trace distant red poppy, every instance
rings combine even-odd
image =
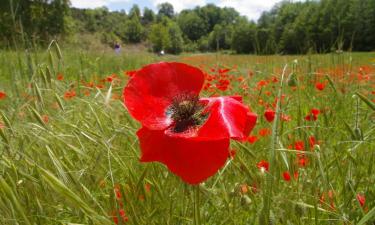
[[[357,194],[356,197],[361,206],[364,207],[366,200],[365,196],[361,194]]]
[[[263,160],[261,160],[261,161],[257,163],[257,168],[261,170],[263,172],[268,172],[269,170],[269,163],[267,161]]]
[[[315,137],[314,136],[310,136],[309,139],[309,144],[311,149],[315,148],[314,147],[314,145],[319,145],[319,141],[316,141]]]
[[[247,138],[248,142],[252,144],[256,142],[258,139],[258,137],[256,136],[250,135],[252,136],[250,136]]]
[[[265,86],[269,83],[265,80],[260,80],[257,84],[257,88],[260,89],[264,86]]]
[[[7,96],[5,92],[0,91],[0,100],[2,100],[6,98]]]
[[[233,159],[237,153],[237,150],[235,149],[231,149],[229,153],[230,158]]]
[[[291,117],[288,115],[282,114],[281,116],[281,120],[286,122],[291,121]]]
[[[326,85],[326,84],[321,82],[317,82],[315,85],[316,89],[320,91],[324,90]]]
[[[140,142],[141,152],[141,162],[160,162],[166,165],[170,171],[182,178],[182,180],[190,184],[198,184],[216,173],[225,163],[229,155],[229,145],[230,139],[245,140],[255,125],[257,117],[249,108],[242,104],[242,97],[218,97],[202,98],[198,97],[204,82],[204,74],[197,68],[181,63],[171,63],[164,62],[145,66],[134,74],[124,90],[124,103],[131,115],[143,125],[137,133]]]
[[[286,172],[283,172],[283,179],[288,182],[291,180],[291,177],[289,172],[288,171],[284,171]]]
[[[265,117],[268,122],[272,122],[274,120],[276,112],[274,111],[275,110],[267,109],[264,114]]]
[[[260,136],[265,137],[271,135],[272,131],[271,130],[267,128],[262,128],[264,129],[259,130],[259,132],[258,132]]]
[[[309,161],[307,157],[302,157],[304,156],[300,157],[299,157],[298,161],[298,165],[301,167],[303,167],[307,166],[307,165]]]
[[[68,100],[76,96],[76,92],[74,90],[70,90],[70,91],[65,92],[64,97],[67,101]]]
[[[57,80],[62,81],[64,78],[63,74],[59,73],[57,76]]]
[[[127,217],[124,209],[119,209],[119,211],[117,212],[115,211],[111,213],[111,216],[115,224],[119,224],[119,219],[121,219],[122,223],[122,224],[128,222],[129,220],[129,218]]]
[[[123,72],[126,73],[124,74],[130,77],[134,76],[137,72],[136,70],[131,70],[133,71],[127,71]]]
[[[320,115],[320,110],[318,109],[313,108],[312,110],[311,108],[310,114],[308,114],[305,118],[305,120],[310,121],[316,121],[318,118],[319,113]]]
[[[294,149],[296,150],[303,151],[304,149],[304,142],[302,141],[296,141],[294,145]]]

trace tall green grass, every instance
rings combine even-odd
[[[264,56],[190,55],[158,57],[147,53],[125,53],[118,55],[111,52],[85,52],[74,49],[61,49],[53,42],[48,50],[28,51],[4,51],[0,53],[0,91],[4,91],[9,95],[4,100],[0,100],[0,123],[4,125],[0,132],[0,224],[113,224],[112,214],[118,216],[118,210],[123,207],[129,220],[126,224],[193,224],[194,205],[192,189],[169,172],[164,166],[155,163],[143,164],[139,162],[139,148],[135,133],[139,126],[127,113],[121,100],[112,96],[121,96],[122,89],[128,78],[122,73],[159,60],[181,61],[200,66],[210,73],[210,68],[223,67],[235,67],[231,73],[235,78],[243,76],[245,81],[232,80],[232,89],[219,94],[243,94],[245,102],[258,114],[259,120],[252,134],[256,135],[261,128],[272,129],[272,125],[263,118],[264,107],[258,104],[259,98],[272,103],[277,96],[283,65],[289,65],[284,78],[289,76],[294,65],[299,87],[295,92],[283,80],[283,94],[287,95],[278,112],[291,116],[292,121],[275,123],[273,136],[263,137],[253,144],[233,142],[231,146],[237,153],[219,173],[200,186],[201,224],[375,224],[375,177],[374,173],[375,145],[374,110],[371,106],[371,91],[375,87],[369,82],[344,83],[327,72],[327,87],[321,93],[314,88],[317,68],[344,68],[347,74],[361,66],[374,64],[375,53],[353,53],[301,56]],[[296,151],[287,147],[300,139],[308,146],[308,137],[314,135],[321,144],[305,154],[309,157],[309,165],[300,169],[296,164]],[[85,86],[82,82],[97,81],[114,73],[121,78],[118,85],[106,83],[103,89]],[[303,118],[312,108],[318,108],[324,111],[316,122],[307,122]],[[256,89],[257,81],[277,76],[279,81],[260,91]],[[289,182],[284,181],[281,174],[285,171],[299,171],[299,179]],[[257,162],[271,158],[270,173],[263,173],[256,166]],[[358,193],[365,194],[366,203],[363,209],[355,198]],[[75,89],[77,96],[68,100],[64,99],[64,92]],[[331,200],[326,195],[324,203],[318,200],[330,191],[334,194]],[[247,92],[240,87],[244,83],[250,86]],[[57,80],[58,74],[63,74],[64,80]],[[85,91],[90,91],[90,96],[84,96]],[[330,205],[330,200],[335,205],[333,210]],[[264,94],[270,90],[270,97]],[[253,72],[253,76],[248,76],[249,71]]]

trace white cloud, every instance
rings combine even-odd
[[[267,11],[271,9],[275,4],[280,2],[283,0],[218,0],[217,5],[221,7],[226,7],[224,6],[236,8],[235,9],[242,15],[246,16],[250,19],[257,20],[260,16],[263,11]],[[305,1],[303,0],[290,0],[296,2],[301,1]]]
[[[95,8],[99,7],[106,6],[111,3],[126,3],[130,1],[128,0],[71,0],[72,6],[79,8]]]
[[[174,8],[175,12],[179,12],[184,9],[193,8],[196,6],[202,6],[206,4],[206,0],[152,0],[153,3],[156,8],[158,6],[156,5],[166,2],[168,2],[172,4]]]
[[[216,4],[219,6],[224,7],[224,6],[228,7],[232,7],[239,11],[241,15],[244,15],[251,19],[255,20],[259,18],[262,12],[270,9],[277,3],[281,1],[282,0],[218,0],[220,1]]]

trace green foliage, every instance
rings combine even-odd
[[[189,39],[193,41],[195,41],[199,39],[206,34],[207,34],[208,28],[208,24],[200,17],[199,17],[197,13],[193,11],[188,11],[184,10],[186,11],[182,11],[177,20],[179,25],[185,36]]]
[[[144,33],[143,27],[138,17],[136,16],[133,17],[125,22],[125,40],[131,43],[138,43],[142,40],[143,36],[143,31]]]
[[[164,16],[169,18],[173,18],[174,16],[174,9],[172,4],[167,2],[163,3],[158,5],[158,18],[160,19],[164,17]]]
[[[348,50],[359,51],[370,51],[375,50],[375,0],[332,0],[310,1],[283,1],[277,4],[270,10],[262,13],[256,24],[241,16],[235,9],[226,7],[221,8],[212,4],[182,11],[176,14],[171,3],[163,3],[158,6],[157,16],[152,10],[144,7],[143,14],[138,5],[134,4],[127,15],[125,11],[113,12],[104,7],[93,9],[81,9],[69,8],[69,0],[2,0],[0,4],[0,46],[14,46],[18,45],[27,46],[49,43],[53,39],[59,39],[69,40],[70,36],[79,35],[86,33],[92,34],[104,43],[111,46],[116,42],[137,43],[152,39],[149,35],[152,30],[151,26],[162,22],[167,18],[177,22],[178,29],[172,29],[172,35],[178,36],[181,29],[185,45],[184,49],[191,51],[203,51],[226,50],[231,49],[239,53],[278,54],[295,54],[311,52],[328,52]],[[175,38],[175,43],[180,43],[179,38]]]
[[[182,33],[178,25],[174,22],[165,18],[165,20],[156,24],[155,24],[151,27],[151,31],[149,35],[149,39],[152,44],[152,48],[154,52],[159,52],[162,50],[166,51],[168,53],[177,54],[181,52],[182,50],[183,44]]]
[[[371,82],[353,80],[362,66],[371,70],[362,72],[372,75],[375,67],[370,63],[375,57],[375,53],[354,53],[289,56],[270,56],[202,54],[157,57],[153,54],[139,53],[116,55],[109,52],[83,51],[79,49],[58,48],[54,41],[48,51],[22,51],[0,51],[0,90],[8,94],[0,103],[0,225],[25,224],[87,224],[114,225],[113,218],[121,207],[128,218],[127,225],[192,224],[193,208],[191,188],[159,163],[139,163],[140,151],[136,133],[140,126],[124,108],[121,96],[124,87],[130,78],[123,76],[123,72],[138,69],[147,64],[161,61],[179,61],[203,67],[209,75],[214,93],[209,89],[203,91],[202,96],[233,95],[244,95],[243,102],[258,114],[257,124],[251,135],[259,137],[255,143],[243,142],[233,142],[230,148],[237,152],[219,172],[199,186],[201,219],[203,225],[232,224],[240,225],[293,224],[313,225],[374,224],[375,204],[374,141],[375,129],[373,107],[367,102],[373,100]],[[259,104],[261,100],[270,105],[276,103],[275,99],[281,99],[278,103],[278,124],[272,136],[259,136],[260,131],[273,126],[266,121],[263,114],[267,106]],[[280,80],[281,69],[286,62],[289,66],[286,75],[293,73],[298,83],[297,89],[287,86],[286,79],[282,90],[273,78]],[[327,85],[323,91],[316,91],[312,75],[324,68],[333,85]],[[265,172],[257,168],[257,163],[267,158],[267,153],[271,148],[276,159],[270,166],[270,172]],[[320,109],[321,113],[317,121],[307,121],[303,118],[312,108]],[[215,83],[222,79],[229,79],[230,87],[225,91],[215,89]],[[262,220],[265,196],[270,198],[269,217]],[[300,140],[304,142],[305,151],[288,149]],[[308,166],[299,167],[297,162],[300,156],[309,157]],[[64,99],[64,92],[76,90],[76,96],[70,99]],[[356,197],[358,192],[367,198],[362,208]],[[113,82],[101,82],[111,74],[119,75]],[[310,149],[309,136],[315,136],[317,145]],[[288,183],[283,178],[283,171],[290,171],[291,179]],[[360,128],[362,136],[359,140],[355,135],[355,127]],[[337,77],[337,68],[344,70],[345,77]],[[217,73],[220,68],[231,69],[228,73]],[[258,81],[268,81],[260,90]],[[58,74],[63,74],[64,80],[56,80]],[[360,92],[366,98],[352,97]],[[283,116],[290,116],[290,121],[283,120]],[[294,178],[293,172],[298,172],[298,178]],[[196,41],[188,43],[197,46]],[[320,76],[321,82],[327,76]]]
[[[136,4],[134,4],[130,10],[129,13],[129,18],[132,19],[135,17],[139,19],[140,17],[141,19],[141,14],[139,6]]]
[[[154,22],[156,17],[154,12],[150,9],[149,10],[146,6],[143,11],[143,16],[141,20],[143,25],[147,25],[152,23]]]
[[[247,23],[246,21],[242,20],[241,19],[234,27],[233,35],[231,41],[231,43],[232,49],[238,53],[251,53],[255,51],[256,43],[256,25],[253,23]]]

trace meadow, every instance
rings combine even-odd
[[[212,54],[187,54],[160,57],[153,54],[125,51],[119,55],[112,52],[91,52],[74,49],[61,49],[54,41],[47,50],[27,51],[0,51],[0,224],[159,224],[173,225],[198,223],[194,218],[194,210],[199,210],[200,224],[210,225],[245,224],[272,224],[299,225],[310,224],[371,225],[375,223],[375,53],[341,53],[281,56],[277,55],[267,56]],[[134,71],[148,64],[160,61],[179,61],[198,67],[206,73],[206,82],[202,96],[240,95],[247,106],[258,115],[257,124],[245,142],[231,142],[231,156],[223,168],[214,176],[199,185],[199,199],[194,196],[193,188],[174,175],[161,163],[139,163],[140,152],[136,132],[140,126],[129,114],[123,104],[122,91]],[[271,116],[264,114],[271,110]]]

